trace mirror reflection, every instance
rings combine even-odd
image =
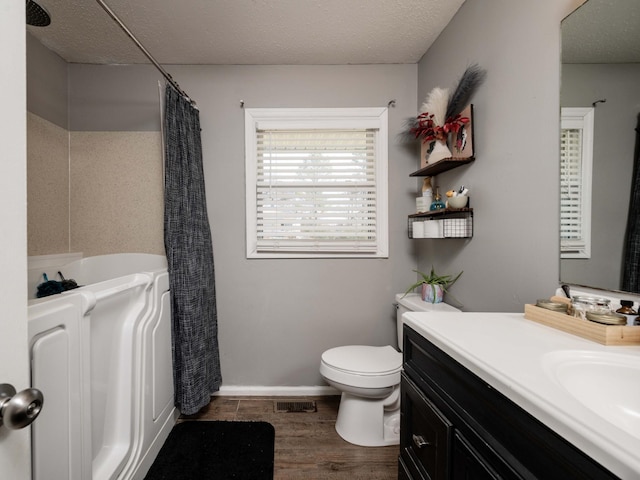
[[[560,282],[609,290],[640,291],[640,166],[634,181],[634,168],[640,149],[638,145],[640,104],[640,3],[636,0],[588,0],[562,22],[562,73],[560,99],[563,117],[561,189],[561,206],[562,212],[560,274]],[[575,122],[576,118],[591,113],[592,133]],[[576,167],[576,157],[586,162]],[[626,236],[639,237],[629,242]],[[591,151],[591,163],[589,167],[589,151]]]

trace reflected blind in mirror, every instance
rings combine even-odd
[[[562,108],[562,114],[560,176],[560,214],[561,258],[590,258],[591,218],[591,186],[593,131],[593,108]]]

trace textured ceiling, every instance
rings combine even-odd
[[[640,63],[640,0],[589,0],[564,20],[562,24],[562,43],[563,63]]]
[[[417,63],[466,0],[133,0],[105,0],[109,6],[156,59],[161,64],[368,64]],[[95,0],[36,0],[51,14],[52,22],[48,27],[27,27],[29,32],[67,61],[75,63],[119,64],[148,63],[146,58],[99,5]]]

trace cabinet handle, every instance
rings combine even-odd
[[[422,448],[426,446],[430,446],[434,445],[432,443],[425,440],[423,436],[414,434],[412,436],[413,441],[417,448]]]

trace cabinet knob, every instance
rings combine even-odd
[[[420,449],[427,446],[432,446],[433,444],[432,443],[425,440],[423,436],[414,434],[411,436],[416,447]]]

